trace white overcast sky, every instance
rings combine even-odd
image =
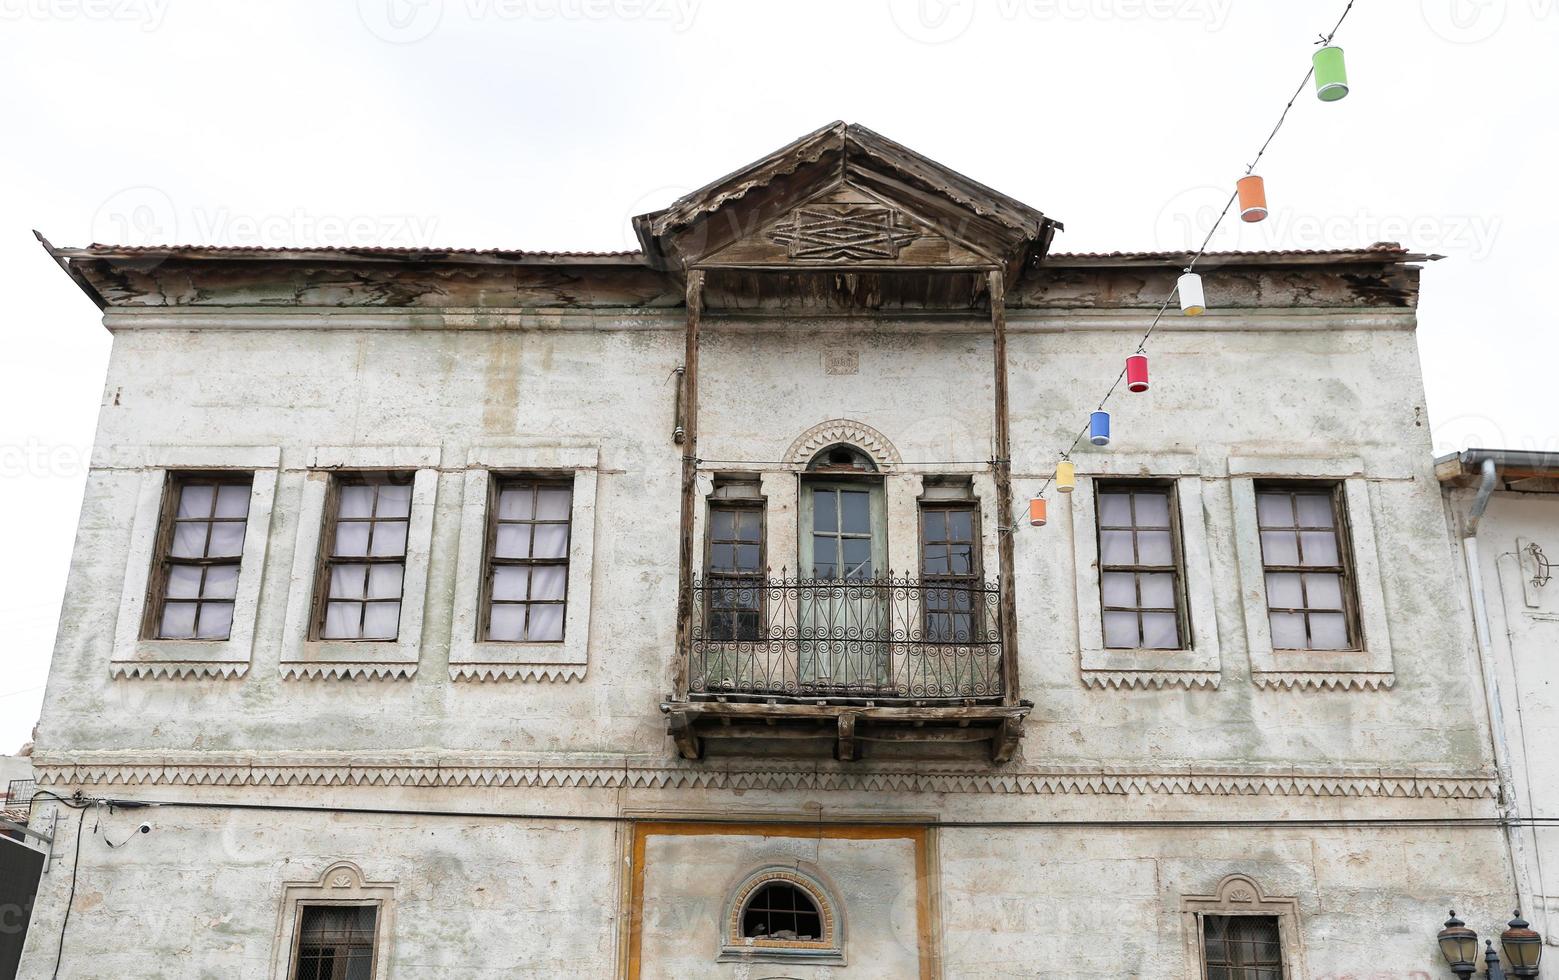
[[[1260,144],[1345,0],[265,0],[0,0],[0,272],[4,285],[6,346],[0,372],[0,753],[26,740],[41,702],[110,341],[91,304],[32,241],[35,226],[59,245],[94,241],[614,249],[633,246],[628,220],[836,118],[859,122],[1064,221],[1060,251],[1181,248],[1206,222]],[[1559,351],[1559,318],[1554,311],[1556,201],[1554,96],[1559,92],[1559,0],[1359,0],[1337,41],[1347,50],[1353,95],[1332,106],[1304,96],[1261,167],[1275,213],[1263,226],[1230,225],[1219,248],[1347,247],[1389,238],[1449,257],[1425,272],[1420,335],[1437,453],[1475,445],[1559,450],[1550,392]]]

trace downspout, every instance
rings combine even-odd
[[[1493,492],[1498,484],[1498,466],[1493,456],[1483,456],[1480,466],[1481,478],[1477,493],[1464,525],[1462,544],[1471,597],[1479,664],[1499,788],[1501,821],[1504,828],[1508,855],[1516,887],[1519,907],[1529,908],[1531,895],[1523,844],[1517,822],[1519,815],[1507,733],[1500,699],[1486,595],[1479,556],[1477,533]]]

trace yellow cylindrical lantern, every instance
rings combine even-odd
[[[1059,493],[1071,493],[1075,487],[1076,471],[1075,464],[1068,460],[1062,460],[1057,464],[1054,482]]]
[[[1047,501],[1041,497],[1037,497],[1030,500],[1029,507],[1030,525],[1037,527],[1045,526],[1047,520]]]

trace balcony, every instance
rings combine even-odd
[[[884,755],[922,754],[935,744],[938,754],[956,755],[960,747],[985,745],[998,762],[1009,758],[1029,706],[1010,697],[1001,620],[1001,592],[998,583],[969,578],[917,579],[893,577],[845,580],[723,575],[693,579],[691,618],[683,649],[685,690],[662,706],[683,757],[700,758],[709,739],[745,740],[771,755],[779,742],[803,754],[832,742],[834,756],[850,761],[879,748]]]

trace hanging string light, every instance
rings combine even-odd
[[[1086,437],[1094,447],[1110,444],[1110,418],[1105,406],[1124,379],[1130,392],[1148,391],[1146,345],[1177,295],[1184,315],[1199,316],[1207,310],[1202,278],[1194,272],[1196,264],[1203,258],[1213,238],[1235,203],[1239,202],[1242,221],[1261,222],[1269,215],[1263,178],[1254,173],[1305,88],[1315,79],[1318,97],[1324,102],[1338,101],[1350,93],[1342,49],[1331,44],[1357,0],[1349,0],[1331,32],[1322,36],[1305,77],[1284,107],[1278,119],[1196,251],[1192,253],[1173,290],[1164,299],[1135,350],[1069,447],[1062,452],[1054,474],[1046,480],[1030,503],[1030,525],[1045,525],[1047,505],[1044,495],[1052,484],[1065,494],[1075,487],[1075,466],[1070,457]]]

